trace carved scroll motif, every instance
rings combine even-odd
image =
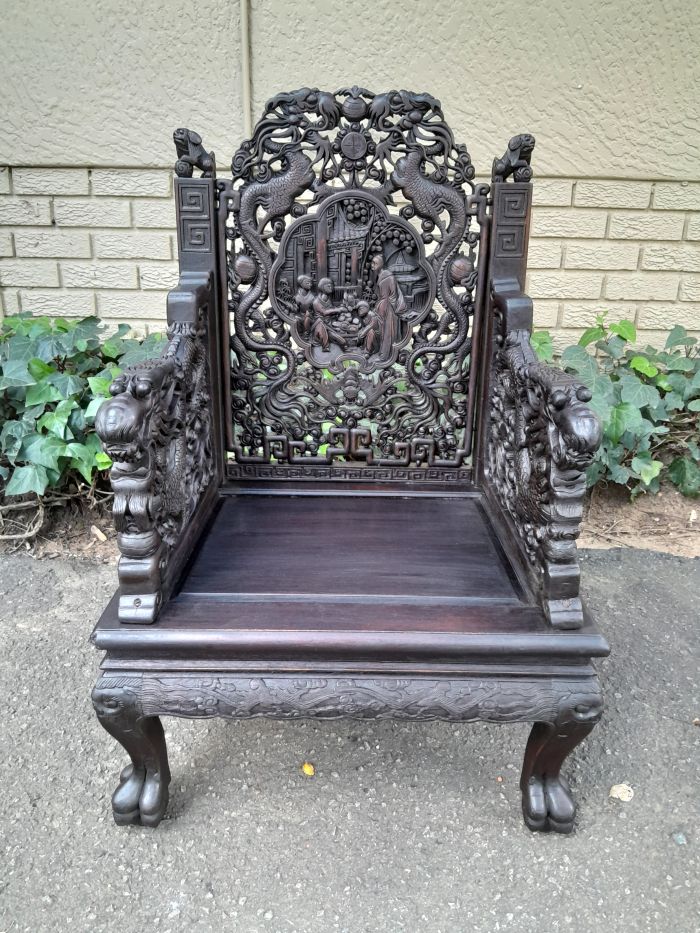
[[[334,93],[305,88],[271,98],[250,140],[245,141],[232,160],[233,185],[218,185],[233,207],[227,226],[235,454],[238,464],[330,464],[338,460],[378,466],[459,468],[470,448],[465,425],[471,356],[470,323],[474,307],[480,227],[471,221],[488,189],[473,185],[474,170],[466,147],[456,144],[435,98],[402,90],[377,95],[355,86]],[[361,432],[360,443],[344,443],[354,432]]]

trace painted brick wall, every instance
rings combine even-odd
[[[0,290],[4,314],[24,312],[78,316],[95,313],[112,324],[123,321],[144,330],[163,327],[166,291],[176,282],[177,273],[171,173],[165,169],[7,168],[0,168]],[[536,178],[528,290],[535,301],[536,325],[555,330],[559,344],[574,340],[602,308],[613,316],[635,320],[642,340],[657,343],[672,325],[681,324],[700,336],[700,182],[630,181]]]

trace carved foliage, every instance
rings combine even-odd
[[[219,183],[219,190],[233,208],[226,227],[233,362],[232,386],[236,460],[240,463],[329,464],[338,459],[383,465],[459,467],[469,447],[466,432],[467,385],[471,354],[470,319],[474,309],[479,228],[471,223],[477,200],[486,201],[484,187],[469,205],[466,194],[475,192],[473,167],[466,148],[455,143],[435,97],[404,91],[375,94],[357,86],[332,93],[306,88],[275,96],[268,103],[251,139],[244,142],[232,160],[233,184]],[[408,202],[399,212],[394,206],[395,195]]]
[[[600,442],[600,427],[596,417],[585,404],[591,397],[590,391],[563,372],[539,362],[531,349],[528,330],[513,330],[498,340],[494,361],[488,466],[488,477],[498,499],[515,526],[531,564],[539,568],[551,564],[577,564],[575,540],[579,534],[585,485],[585,472]]]
[[[190,718],[248,718],[265,717],[279,719],[388,719],[507,722],[511,721],[564,723],[597,721],[602,711],[602,701],[597,679],[593,677],[570,680],[531,678],[464,677],[460,678],[332,677],[292,677],[288,676],[248,677],[238,674],[200,675],[109,675],[100,678],[96,692],[114,697],[121,691],[137,693],[142,716],[172,715]]]
[[[210,413],[210,396],[204,315],[201,310],[198,326],[174,323],[169,326],[167,347],[160,358],[128,368],[118,376],[110,388],[113,398],[102,406],[96,418],[96,429],[113,464],[110,477],[115,496],[113,510],[122,560],[120,564],[120,581],[126,594],[119,609],[122,621],[150,621],[156,616],[161,598],[161,581],[170,551],[194,510],[201,493],[210,481],[213,471]]]

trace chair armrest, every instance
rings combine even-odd
[[[592,396],[589,389],[561,370],[538,361],[530,345],[529,317],[532,305],[527,295],[494,295],[494,304],[502,325],[496,344],[492,375],[490,423],[485,470],[488,493],[517,535],[522,554],[533,572],[552,626],[577,629],[584,623],[579,591],[579,570],[576,549],[586,485],[584,473],[600,443],[601,433],[597,417],[586,405]]]
[[[203,499],[211,497],[211,486],[218,486],[213,450],[211,400],[206,332],[206,292],[189,288],[182,281],[168,298],[177,302],[184,312],[180,320],[170,319],[167,344],[160,357],[129,367],[116,378],[109,389],[113,397],[101,406],[95,420],[96,431],[113,463],[109,476],[115,494],[113,512],[120,552],[119,571],[120,592],[119,613],[120,622],[153,623],[174,582],[172,567],[183,563],[176,559],[178,550],[192,544],[186,530]]]

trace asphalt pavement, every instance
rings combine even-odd
[[[531,834],[522,823],[518,779],[527,726],[394,723],[165,720],[173,779],[168,815],[157,830],[115,827],[108,802],[126,756],[98,724],[89,701],[99,659],[87,636],[116,584],[114,567],[73,560],[33,560],[27,556],[0,557],[0,681],[6,705],[0,720],[3,753],[0,768],[0,933],[113,933],[152,931],[239,931],[243,933],[396,933],[554,933],[697,932],[700,928],[700,727],[692,722],[700,717],[700,562],[642,551],[619,550],[582,552],[584,593],[614,652],[599,667],[607,703],[604,719],[568,761],[567,771],[580,808],[573,836]],[[629,783],[635,794],[627,803],[608,797],[611,785]],[[299,768],[305,760],[315,765],[315,777],[305,777]]]

